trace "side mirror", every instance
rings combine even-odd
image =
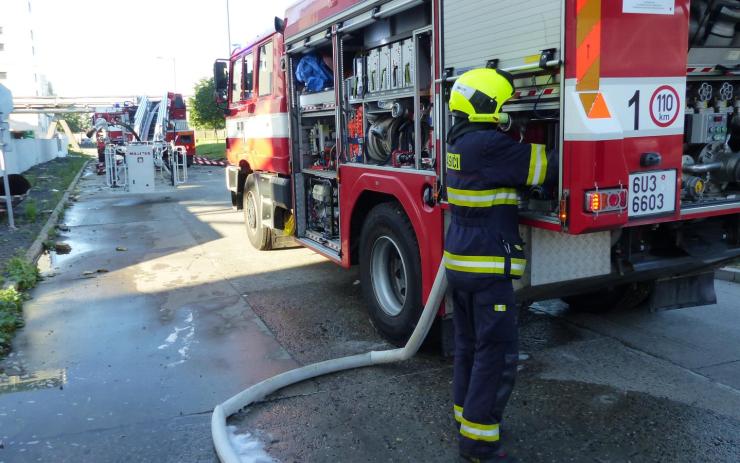
[[[222,104],[226,102],[228,95],[228,85],[229,81],[228,70],[228,66],[229,62],[226,60],[218,60],[214,62],[213,70],[214,80],[214,97],[217,103]]]
[[[282,34],[285,30],[286,23],[284,19],[281,18],[276,16],[274,19],[274,24],[275,32]]]

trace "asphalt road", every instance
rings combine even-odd
[[[72,254],[55,257],[50,264],[53,275],[40,284],[25,307],[27,326],[17,334],[14,354],[0,363],[0,462],[31,461],[79,462],[138,461],[167,462],[214,462],[208,415],[215,404],[262,379],[298,365],[389,346],[374,332],[362,305],[357,270],[346,271],[303,248],[257,253],[246,242],[240,214],[230,210],[222,185],[224,173],[218,168],[195,168],[189,185],[148,195],[132,195],[104,190],[97,176],[84,176],[80,199],[64,218],[71,229],[63,238],[73,246]],[[740,454],[740,285],[717,281],[718,305],[663,313],[617,312],[601,316],[572,314],[557,301],[539,303],[521,317],[522,350],[527,353],[505,421],[503,435],[510,450],[524,462],[738,462]],[[405,363],[348,372],[291,387],[232,420],[240,432],[249,431],[262,442],[271,456],[283,462],[447,462],[456,461],[456,438],[451,415],[451,361],[429,351]]]

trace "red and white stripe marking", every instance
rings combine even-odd
[[[212,161],[204,157],[198,156],[194,156],[194,164],[198,165],[217,166],[222,166],[224,167],[228,164],[224,161]]]
[[[701,74],[712,73],[716,71],[715,67],[688,67],[687,69],[687,73],[692,74]]]
[[[541,92],[543,96],[548,96],[556,93],[556,88],[548,88],[541,90],[534,88],[529,89],[522,89],[515,92],[513,98],[515,99],[533,97],[538,96]]]

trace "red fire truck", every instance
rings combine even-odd
[[[186,106],[182,95],[178,93],[168,92],[166,95],[166,104],[164,99],[161,104],[165,104],[168,111],[167,119],[171,126],[165,133],[165,140],[174,142],[175,146],[184,146],[188,158],[188,165],[192,165],[193,157],[196,153],[195,137],[194,132],[188,125],[186,110]]]
[[[740,256],[740,32],[740,2],[736,0],[533,0],[526,3],[512,0],[302,0],[290,7],[271,32],[213,65],[218,99],[226,105],[228,167],[225,180],[234,206],[243,210],[248,240],[261,251],[279,245],[286,235],[345,267],[359,264],[364,295],[374,326],[389,339],[401,343],[415,324],[440,262],[447,216],[445,184],[445,135],[452,121],[445,106],[452,83],[465,70],[487,66],[503,69],[515,75],[517,94],[502,108],[511,118],[501,129],[517,140],[545,144],[560,151],[560,182],[553,192],[537,188],[520,191],[521,234],[527,244],[528,271],[517,287],[522,301],[564,296],[573,305],[607,308],[644,304],[654,310],[714,303],[713,269]],[[449,319],[450,303],[440,311],[440,319]]]
[[[186,106],[182,95],[178,93],[168,92],[160,99],[143,96],[139,98],[138,105],[135,114],[132,118],[134,128],[139,135],[142,141],[162,140],[171,141],[177,146],[185,147],[188,165],[192,164],[193,158],[196,153],[194,132],[188,125],[186,113]]]

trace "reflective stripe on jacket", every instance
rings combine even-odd
[[[518,143],[497,130],[479,130],[463,134],[448,146],[447,165],[447,198],[450,205],[451,223],[446,237],[444,258],[448,274],[453,279],[519,278],[523,275],[526,265],[523,244],[518,231],[518,207],[519,197],[515,188],[530,185],[540,185],[544,183],[548,172],[548,158],[544,145]]]

